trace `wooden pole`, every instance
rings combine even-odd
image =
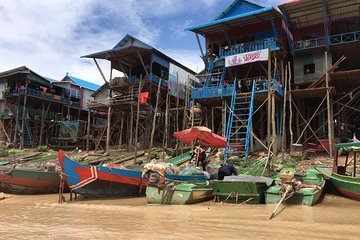
[[[285,74],[282,81],[284,84],[284,88],[283,105],[283,111],[282,128],[282,141],[281,145],[282,157],[282,164],[284,161],[285,144],[286,135],[285,130],[286,132],[286,109],[287,91],[287,84],[288,70],[287,65],[285,69]],[[283,70],[283,67],[282,68]]]
[[[134,107],[132,102],[130,108],[131,106],[130,118],[129,122],[130,124],[129,141],[129,145],[128,147],[129,151],[132,151],[133,147],[132,149],[133,139],[133,125]],[[132,87],[131,92],[133,96],[133,89],[134,89],[132,85],[131,89]]]
[[[90,138],[90,134],[91,118],[91,110],[89,107],[88,111],[87,126],[87,133],[86,146],[86,150],[87,154],[89,152]]]
[[[134,155],[134,166],[136,163],[137,148],[138,144],[138,128],[139,124],[140,110],[140,100],[142,85],[142,76],[141,76],[139,84],[137,104],[137,112],[136,119],[135,134],[135,138]]]
[[[293,136],[292,121],[293,117],[292,108],[292,101],[291,84],[291,78],[292,78],[290,62],[288,62],[288,72],[289,76],[288,80],[289,98],[289,123],[290,141],[290,150],[292,147],[292,145],[294,141],[293,138],[294,138]]]
[[[20,149],[23,149],[24,134],[25,128],[26,109],[27,99],[27,91],[28,85],[28,81],[26,78],[25,92],[23,104],[22,121],[21,130],[20,145]]]
[[[278,149],[278,145],[276,127],[277,127],[276,120],[276,105],[275,92],[271,92],[271,96],[272,98],[271,102],[272,106],[271,108],[272,128],[272,136],[273,148],[273,152],[276,153]],[[274,76],[274,85],[276,84],[275,80],[275,76],[277,67],[277,59],[275,54]]]
[[[149,149],[148,151],[147,162],[149,162],[150,158],[150,153],[152,149],[153,145],[153,140],[155,131],[156,123],[156,117],[158,109],[158,105],[160,97],[161,83],[161,77],[159,80],[157,92],[157,96],[156,101],[154,113],[152,125],[152,129],[150,139]]]
[[[169,90],[167,90],[166,95],[166,103],[165,120],[165,126],[163,147],[166,148],[168,147],[168,142],[169,136],[168,136],[170,131],[169,130],[169,126],[170,108],[170,97]]]
[[[272,107],[271,100],[272,100],[271,95],[271,54],[270,43],[268,46],[268,73],[268,85],[267,83],[268,89],[268,96],[267,115],[267,143],[269,147],[271,136],[271,105]]]
[[[106,131],[107,129],[106,142],[106,152],[110,151],[109,150],[110,144],[111,126],[111,121],[112,105],[112,92],[110,89],[109,96],[109,104],[107,118],[107,127]]]
[[[41,117],[40,132],[39,141],[39,145],[42,146],[43,142],[43,137],[44,123],[44,119],[45,115],[44,117],[45,111],[45,105],[46,104],[42,103],[42,110]]]
[[[119,144],[119,148],[122,148],[123,142],[123,133],[124,119],[124,115],[122,115],[122,117],[120,125],[120,131]]]
[[[328,54],[326,50],[325,52],[325,65],[326,77],[327,101],[327,110],[328,120],[327,118],[328,124],[328,132],[329,150],[329,154],[330,158],[333,158],[333,137],[332,130],[333,132],[332,126],[333,118],[331,113],[333,112],[331,110],[332,106],[330,103],[330,97],[329,78],[329,72],[327,71],[328,67]]]
[[[94,57],[93,59],[102,77],[106,84],[108,82],[105,77],[105,76],[98,63]]]

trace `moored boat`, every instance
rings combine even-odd
[[[12,168],[2,169],[0,172],[0,192],[11,194],[42,194],[55,193],[59,192],[60,182],[60,177],[59,172],[55,171],[46,171],[42,169],[31,169],[21,168],[15,167],[17,168]]]
[[[356,158],[357,152],[360,151],[360,142],[352,142],[348,143],[340,143],[335,145],[337,148],[336,156],[334,160],[332,171],[327,168],[316,168],[321,173],[327,178],[329,178],[334,187],[342,194],[347,197],[358,200],[360,200],[360,177],[357,173],[357,169]],[[339,155],[345,155],[345,161],[340,162]],[[353,154],[352,163],[351,167],[350,164],[349,158],[352,153]]]
[[[155,204],[179,204],[177,205],[185,204],[189,204],[201,202],[208,200],[213,198],[212,193],[212,187],[205,183],[183,183],[169,182],[164,188],[160,188],[155,186],[148,185],[146,191],[146,198],[148,203]]]
[[[252,176],[243,175],[239,176],[227,176],[222,180],[215,180],[211,181],[214,196],[216,201],[232,202],[237,203],[244,202],[257,204],[264,203],[264,191],[273,183],[273,179],[265,177],[257,176]]]
[[[70,188],[73,192],[78,193],[86,197],[126,197],[144,195],[148,179],[142,176],[142,171],[136,170],[122,169],[113,167],[97,166],[91,166],[91,167],[83,165],[71,159],[65,155],[63,151],[60,150],[58,154],[61,167],[67,182]],[[181,181],[188,181],[205,180],[206,176],[202,175],[189,176],[183,175],[164,174],[166,178]]]
[[[295,187],[296,189],[293,194],[286,199],[285,203],[296,204],[301,204],[311,206],[315,205],[321,196],[322,194],[325,183],[325,179],[323,177],[319,172],[312,168],[310,168],[300,179],[301,183],[299,186]],[[282,187],[280,184],[280,180],[278,177],[276,180],[277,184],[270,187],[265,191],[265,196],[266,204],[275,204],[279,203],[282,197],[281,191]]]

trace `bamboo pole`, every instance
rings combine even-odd
[[[152,125],[152,129],[151,133],[150,140],[149,148],[147,158],[147,162],[149,162],[150,158],[150,153],[152,149],[153,145],[153,140],[155,131],[156,123],[156,117],[158,109],[158,105],[160,97],[161,83],[161,77],[159,80],[157,92],[157,96],[156,101],[154,113]]]
[[[132,151],[133,147],[132,149],[133,139],[133,123],[134,111],[134,107],[132,102],[131,104],[130,121],[129,119],[130,127],[129,137],[128,150],[131,151]],[[132,88],[131,92],[133,96],[133,86],[130,88]]]
[[[278,144],[276,128],[277,124],[276,123],[276,105],[275,92],[271,92],[271,98],[272,96],[271,105],[272,105],[271,109],[272,133],[273,151],[275,153],[277,152],[278,148]],[[274,81],[273,85],[277,84],[275,82],[275,77],[277,66],[277,58],[275,54],[274,74],[274,78],[273,76]]]
[[[44,117],[45,109],[45,105],[46,104],[42,103],[42,110],[41,117],[40,130],[39,143],[40,147],[43,143],[43,138],[44,122]]]
[[[283,78],[284,88],[283,111],[282,128],[282,141],[281,145],[282,157],[282,164],[284,161],[285,143],[286,133],[285,134],[286,129],[286,112],[287,88],[287,84],[288,70],[287,65],[285,69],[285,74]]]
[[[140,100],[142,85],[142,76],[141,76],[139,84],[138,94],[137,105],[136,125],[135,128],[135,140],[134,157],[134,166],[136,163],[137,150],[138,142],[138,128],[139,124],[140,110]]]
[[[169,90],[167,90],[166,95],[166,102],[165,119],[165,127],[163,143],[163,148],[167,148],[168,147],[168,143],[169,127],[170,108],[170,97]]]
[[[271,53],[270,44],[269,42],[268,49],[268,71],[267,69],[268,77],[268,96],[267,115],[267,143],[269,147],[271,135],[271,112],[272,114],[271,107],[271,99],[272,101],[271,94]]]
[[[89,107],[88,111],[87,122],[87,131],[86,146],[86,150],[87,154],[89,152],[90,138],[90,134],[91,118],[91,110]]]
[[[290,141],[290,149],[292,148],[293,140],[294,142],[293,137],[292,120],[293,116],[292,107],[292,101],[291,84],[291,78],[292,78],[290,62],[288,62],[288,70],[289,76],[288,80],[289,94],[289,123]]]
[[[108,108],[107,124],[107,128],[106,145],[106,150],[107,154],[109,152],[110,142],[111,126],[111,117],[112,109],[112,105],[110,104]]]
[[[25,92],[23,104],[22,121],[21,129],[20,144],[20,149],[23,149],[24,134],[25,128],[26,109],[27,99],[27,91],[28,85],[28,81],[26,78]]]
[[[119,144],[119,148],[122,148],[123,142],[123,136],[122,132],[123,134],[124,119],[124,115],[122,115],[122,117],[120,125],[120,129]]]
[[[332,105],[330,104],[330,100],[329,81],[329,72],[327,71],[328,67],[328,54],[326,50],[325,53],[325,64],[326,78],[326,82],[327,96],[326,94],[327,102],[327,114],[328,120],[327,118],[328,124],[328,132],[329,150],[329,154],[330,158],[333,158],[333,137],[332,130],[333,132],[332,126],[333,118],[332,113],[332,109],[331,111]]]
[[[17,109],[15,123],[14,137],[13,142],[14,147],[16,144],[16,143],[18,132],[19,116],[19,110],[20,106],[19,105],[19,101],[17,104]]]

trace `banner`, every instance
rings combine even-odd
[[[259,61],[267,61],[268,59],[268,49],[265,49],[261,50],[249,52],[233,55],[226,57],[225,58],[225,67],[230,67]]]

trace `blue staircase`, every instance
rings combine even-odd
[[[256,81],[253,81],[252,87],[252,91],[248,93],[237,93],[235,89],[231,100],[230,112],[228,118],[227,128],[226,130],[227,146],[225,150],[225,160],[231,155],[245,156],[246,161],[248,158],[251,132],[252,122],[252,118],[254,107],[254,99],[256,88]]]

